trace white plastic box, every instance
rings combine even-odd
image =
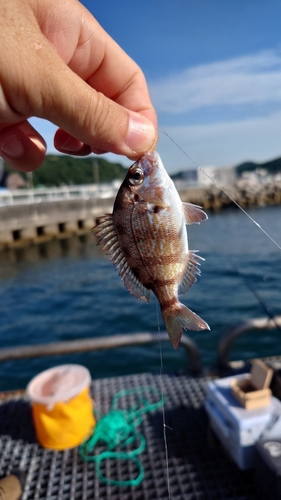
[[[207,394],[205,402],[205,407],[210,419],[211,426],[221,442],[222,445],[238,466],[242,470],[251,468],[255,466],[256,454],[255,443],[263,437],[281,436],[281,402],[277,399],[271,396],[269,405],[258,409],[248,410],[242,407],[233,395],[231,391],[231,382],[234,377],[230,377],[208,382],[207,387]],[[239,375],[236,379],[242,379],[245,375]]]

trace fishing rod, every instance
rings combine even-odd
[[[259,294],[246,277],[238,268],[236,264],[232,261],[232,267],[233,269],[242,280],[246,286],[266,313],[270,320],[272,320],[275,325],[277,330],[281,333],[281,328],[275,320],[275,316],[273,312],[262,297]]]

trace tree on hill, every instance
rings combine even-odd
[[[258,169],[258,165],[257,163],[248,161],[249,162],[245,162],[237,166],[236,167],[236,171],[238,176],[243,175],[241,174],[245,171],[252,171],[256,170],[257,167]]]
[[[278,172],[281,172],[281,158],[278,158],[264,163],[246,162],[243,163],[237,166],[236,169],[238,176],[241,176],[243,172],[248,171],[254,171],[259,168],[261,168],[267,170],[269,174],[274,174]]]
[[[112,163],[102,158],[95,158],[91,157],[85,158],[78,158],[65,155],[46,155],[44,162],[38,169],[33,172],[32,177],[34,187],[43,186],[49,187],[65,185],[73,185],[90,184],[96,182],[95,167],[97,163],[99,172],[98,178],[101,183],[124,178],[127,170],[120,163]],[[11,167],[6,164],[4,166],[6,172],[14,171]],[[25,173],[22,177],[26,178]]]
[[[276,173],[281,171],[281,158],[278,158],[271,161],[263,163],[262,168],[266,169],[267,170],[271,173]]]

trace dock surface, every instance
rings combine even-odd
[[[163,414],[161,408],[145,415],[139,429],[146,439],[146,449],[139,457],[144,469],[144,479],[138,487],[123,487],[104,484],[97,477],[94,463],[86,463],[81,459],[77,448],[61,452],[44,449],[36,442],[29,402],[21,395],[2,400],[0,404],[0,474],[6,475],[13,469],[21,468],[28,473],[22,500],[171,500],[258,500],[259,496],[255,486],[254,471],[241,472],[225,453],[209,428],[207,416],[204,409],[205,385],[210,378],[203,377],[197,378],[187,376],[141,374],[135,375],[94,380],[91,389],[96,408],[102,416],[110,410],[113,397],[120,390],[151,386],[164,393],[165,401],[165,415],[168,461],[168,469],[166,459],[165,444],[163,436]],[[105,472],[115,479],[128,479],[136,472],[131,462],[110,460],[105,465]],[[124,399],[124,406],[132,404],[129,396]],[[167,468],[169,477],[170,497],[167,484]]]

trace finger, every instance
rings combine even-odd
[[[55,134],[54,139],[54,144],[57,150],[65,154],[69,154],[77,156],[85,156],[91,154],[91,148],[77,139],[73,137],[62,129],[58,129]]]
[[[44,83],[41,87],[41,100],[42,104],[36,113],[38,117],[46,118],[83,143],[89,145],[92,150],[98,149],[135,158],[154,147],[157,139],[154,125],[143,115],[133,112],[114,102],[102,94],[93,89],[70,71],[66,66],[57,70],[55,74],[60,74],[61,78],[49,80],[47,89]]]
[[[106,151],[98,148],[92,147],[92,148],[73,137],[62,129],[58,129],[54,137],[54,145],[56,149],[62,153],[77,156],[85,156],[94,153],[98,155],[104,154],[109,152],[109,150]]]
[[[46,144],[42,136],[32,127],[28,121],[24,121],[15,125],[7,126],[0,131],[0,154],[7,163],[18,170],[26,172],[34,170],[42,164],[44,160],[46,152]]]

